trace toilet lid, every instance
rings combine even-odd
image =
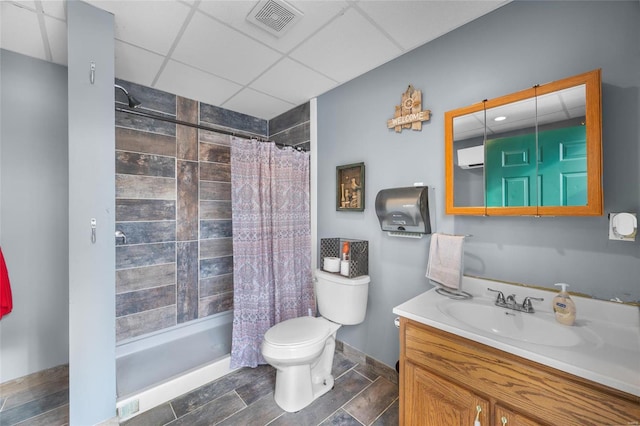
[[[326,338],[329,334],[329,327],[321,320],[317,318],[307,316],[286,320],[279,323],[270,328],[265,334],[264,339],[271,344],[279,345],[311,344]]]

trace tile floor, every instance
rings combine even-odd
[[[298,413],[286,413],[274,403],[273,396],[275,370],[269,366],[241,369],[122,423],[123,426],[202,425],[249,425],[262,426],[291,425],[300,426],[331,425],[359,426],[364,425],[398,425],[398,394],[397,379],[394,374],[363,362],[347,353],[336,351],[333,370],[335,381],[335,388]],[[33,426],[46,425],[56,426],[68,424],[68,367],[61,366],[32,376],[27,380],[17,380],[0,385],[0,426],[27,425]]]
[[[0,426],[26,425],[33,426],[52,426],[67,425],[69,421],[69,394],[68,390],[69,378],[68,365],[61,365],[53,368],[32,374],[28,376],[0,384]]]

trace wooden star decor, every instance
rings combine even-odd
[[[387,125],[389,129],[393,127],[396,132],[400,132],[405,128],[409,128],[420,131],[422,128],[422,121],[428,121],[430,118],[430,110],[421,111],[422,105],[421,99],[422,99],[421,91],[416,89],[410,84],[407,89],[402,95],[401,104],[395,106],[394,118],[387,121]]]

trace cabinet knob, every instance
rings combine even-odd
[[[501,417],[501,422],[503,426],[507,425],[508,421],[508,419],[504,416]]]

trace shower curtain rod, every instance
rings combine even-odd
[[[232,136],[237,136],[247,139],[260,140],[258,141],[269,142],[263,136],[236,131],[232,131],[221,128],[207,126],[180,120],[165,116],[155,114],[141,110],[121,107],[116,105],[115,110],[119,112],[127,113],[138,116],[155,119],[171,123],[219,133]],[[306,151],[305,149],[298,147],[275,142],[274,142],[277,147],[282,148],[289,147],[301,151]]]

